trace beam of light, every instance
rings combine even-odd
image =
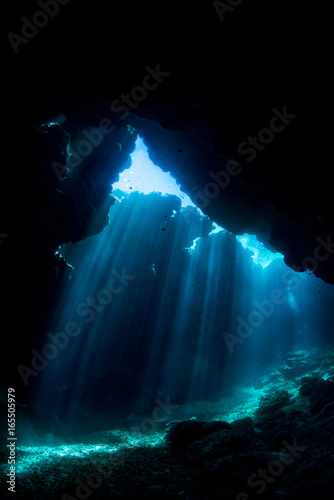
[[[127,443],[130,448],[144,444],[140,432],[142,422],[148,421],[155,425],[155,415],[164,420],[163,408],[154,401],[154,379],[158,377],[156,389],[162,402],[169,401],[176,407],[204,400],[219,401],[222,390],[244,383],[256,374],[256,364],[274,358],[284,347],[289,333],[304,341],[309,336],[304,317],[293,314],[287,300],[268,309],[271,292],[276,289],[287,295],[287,283],[281,280],[287,267],[281,258],[270,266],[253,265],[250,254],[235,237],[192,207],[182,207],[176,195],[145,194],[134,192],[120,203],[115,203],[110,212],[110,223],[101,233],[76,244],[64,245],[61,251],[73,266],[72,279],[66,281],[45,330],[45,345],[50,343],[49,333],[63,335],[69,322],[75,322],[81,329],[79,336],[67,339],[67,344],[57,355],[39,375],[40,380],[34,409],[39,421],[56,430],[54,414],[61,423],[66,422],[80,426],[98,415],[109,426],[113,418],[126,418],[134,413],[133,426],[140,429],[120,443],[111,442],[111,448],[101,448],[105,443],[94,443],[100,447],[85,448],[87,443],[41,449],[29,450],[29,457],[50,453],[56,458],[75,456],[82,453],[95,456],[99,453],[112,453]],[[115,269],[120,273],[123,268],[135,278],[108,302],[106,292]],[[235,352],[232,357],[222,336],[226,331],[235,336],[241,331],[248,337],[235,345]],[[307,290],[301,285],[294,293],[297,302],[311,304],[316,309],[314,298],[308,297]],[[158,432],[146,437],[148,446],[158,443],[162,436]],[[259,394],[250,392],[248,411],[254,410]],[[259,307],[254,302],[267,309],[254,316]],[[166,417],[179,418],[176,408],[174,412]],[[231,416],[225,406],[221,414]],[[309,276],[310,286],[316,278]],[[237,407],[232,415],[238,418]],[[25,471],[30,468],[28,459]],[[69,390],[59,391],[64,386]],[[240,330],[240,317],[243,322]]]
[[[164,172],[149,159],[147,148],[144,143],[142,138],[138,136],[136,143],[136,150],[131,154],[132,164],[130,168],[119,174],[119,181],[113,184],[113,189],[129,194],[136,191],[147,195],[154,192],[159,193],[163,196],[170,194],[180,197],[182,208],[189,207],[196,207],[188,195],[181,191],[180,187],[169,172]],[[283,255],[279,253],[274,253],[265,248],[263,244],[257,240],[256,235],[250,235],[246,234],[237,237],[237,239],[245,249],[252,251],[251,257],[254,263],[265,268],[277,258],[283,258]],[[213,222],[213,229],[210,234],[216,234],[225,230]],[[193,241],[192,246],[186,248],[192,255],[195,251],[198,238]],[[203,213],[197,208],[198,212]]]
[[[181,206],[182,192],[168,194],[166,184],[157,188],[152,185],[152,177],[146,176],[145,163],[136,172],[137,164],[134,160],[131,168],[133,179],[149,180],[149,185],[134,191],[135,184],[127,182],[114,185],[124,197],[121,203],[115,203],[109,212],[110,222],[101,233],[76,244],[64,245],[60,251],[74,268],[71,280],[65,281],[62,293],[56,303],[45,333],[45,345],[50,342],[48,335],[63,335],[67,325],[74,322],[81,330],[77,336],[69,338],[67,344],[40,374],[40,396],[37,400],[36,413],[41,412],[40,420],[51,419],[53,409],[59,417],[71,421],[80,417],[80,410],[112,411],[119,406],[126,414],[152,412],[154,407],[148,397],[153,378],[157,375],[162,379],[163,399],[170,396],[173,404],[183,403],[190,396],[194,401],[206,397],[208,388],[213,388],[213,397],[225,382],[226,370],[240,365],[234,361],[244,358],[252,349],[262,355],[259,342],[265,345],[265,333],[275,349],[270,331],[278,331],[274,321],[281,312],[275,307],[275,314],[263,318],[263,325],[255,330],[245,347],[241,346],[229,365],[229,355],[221,334],[228,330],[234,335],[238,327],[237,318],[241,315],[246,321],[255,306],[251,301],[254,297],[260,303],[269,298],[265,286],[268,279],[278,288],[282,288],[279,278],[285,262],[277,260],[274,266],[253,266],[249,251],[227,231],[212,222],[193,205]],[[123,268],[134,278],[118,293],[119,282],[109,301],[108,290],[115,270],[120,274]],[[251,237],[242,242],[254,245],[258,255],[262,246]],[[56,389],[64,382],[72,388],[65,393]],[[152,164],[157,175],[166,179],[165,174]],[[147,151],[140,148],[142,158],[146,155]],[[178,377],[177,388],[174,377]],[[99,391],[103,388],[103,398]]]

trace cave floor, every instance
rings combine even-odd
[[[237,496],[248,490],[247,483],[251,472],[255,475],[259,466],[270,471],[270,465],[279,459],[279,451],[271,446],[272,437],[287,430],[291,436],[297,436],[297,447],[301,447],[292,463],[286,466],[279,477],[271,477],[273,484],[268,484],[260,499],[289,500],[314,499],[319,494],[321,498],[327,498],[334,480],[333,464],[334,460],[333,438],[334,424],[333,414],[317,422],[303,418],[291,419],[286,426],[286,415],[279,413],[267,416],[258,423],[259,440],[256,435],[252,442],[242,450],[230,450],[228,454],[215,451],[213,455],[206,455],[208,441],[198,453],[188,449],[173,448],[163,440],[165,433],[157,432],[150,438],[150,444],[142,444],[136,439],[131,442],[131,434],[124,431],[102,431],[84,435],[47,445],[24,447],[18,448],[19,462],[17,469],[15,498],[32,500],[47,499],[60,499],[64,500],[120,498],[139,499],[181,499],[188,500],[213,499],[250,500],[257,497],[256,488],[251,489],[253,496]],[[12,493],[3,491],[2,498],[14,498]]]
[[[21,453],[21,459],[25,464],[25,468],[18,473],[16,481],[17,491],[16,498],[33,499],[61,498],[64,500],[74,498],[160,498],[162,492],[166,492],[169,496],[161,498],[186,498],[184,484],[186,476],[190,476],[194,473],[184,465],[181,457],[172,456],[167,450],[165,446],[136,446],[132,448],[119,446],[117,450],[112,443],[101,445],[102,437],[100,432],[98,436],[84,436],[82,442],[65,446],[50,447],[49,452],[40,450],[37,457],[33,449]],[[105,441],[109,437],[107,430],[104,434]]]
[[[142,432],[143,417],[132,416],[123,427],[85,432],[68,428],[66,433],[30,432],[28,425],[25,438],[16,443],[16,484],[15,499],[59,499],[63,500],[112,498],[183,500],[215,499],[250,500],[259,497],[264,500],[304,500],[330,497],[334,480],[334,380],[332,365],[334,345],[320,354],[316,349],[305,358],[297,351],[290,353],[289,360],[261,375],[252,386],[237,393],[227,393],[218,401],[202,401],[182,406],[170,416],[169,421],[186,423],[180,436],[191,440],[185,446],[173,441],[167,421],[158,423],[153,432]],[[223,420],[232,424],[232,430],[212,431],[199,437],[191,429],[195,422],[204,423]],[[2,479],[8,474],[7,452],[2,450],[0,454]],[[1,498],[14,498],[3,481],[1,487]],[[259,477],[259,470],[266,471],[265,479]],[[282,457],[290,457],[286,464]]]

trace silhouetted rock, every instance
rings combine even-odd
[[[318,377],[304,377],[300,380],[302,384],[299,390],[300,394],[305,397],[309,397],[310,401],[310,411],[312,414],[316,414],[322,411],[327,407],[326,412],[330,413],[332,410],[332,404],[334,401],[334,382]]]
[[[191,445],[188,451],[188,455],[197,461],[208,461],[237,453],[243,451],[247,445],[251,442],[251,438],[247,435],[236,433],[227,429],[222,429],[222,430],[209,434],[205,436]]]
[[[242,432],[246,432],[250,430],[253,430],[254,426],[253,421],[251,417],[247,417],[235,420],[230,424],[233,430],[236,431]]]
[[[273,394],[269,394],[269,395],[261,397],[260,401],[260,405],[257,411],[257,415],[264,415],[269,414],[278,410],[289,404],[291,396],[288,392],[283,390],[279,390]]]
[[[229,423],[222,421],[218,421],[206,422],[194,420],[188,420],[190,421],[173,422],[169,424],[166,439],[169,444],[173,446],[187,447],[192,443],[201,439],[205,436],[223,429],[232,431]]]
[[[314,389],[310,395],[310,412],[313,414],[317,414],[328,405],[334,402],[334,383],[329,381],[323,381],[325,382],[320,384],[316,387]],[[331,406],[327,408],[331,409]]]

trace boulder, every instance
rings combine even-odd
[[[176,422],[172,422],[168,425],[168,429],[166,437],[167,442],[172,446],[183,447],[188,447],[192,443],[201,439],[207,435],[222,430],[232,430],[231,426],[229,423],[222,421],[215,421],[209,422],[199,421],[194,419],[194,420]]]
[[[198,461],[209,461],[242,452],[251,441],[250,437],[244,434],[235,433],[232,431],[227,429],[223,429],[216,432],[208,434],[200,440],[193,443],[189,448],[188,452],[189,456]]]
[[[301,386],[299,390],[299,394],[302,396],[310,396],[313,391],[317,388],[321,386],[325,381],[322,378],[318,377],[302,377],[301,380]]]
[[[319,413],[327,406],[330,411],[332,407],[331,405],[334,401],[334,382],[329,380],[325,380],[319,377],[304,377],[300,380],[302,384],[299,390],[300,395],[305,397],[309,397],[310,401],[310,410],[311,414],[315,415]]]
[[[317,414],[328,405],[334,402],[334,383],[330,381],[324,381],[324,383],[319,385],[315,387],[310,396],[310,411],[313,415]],[[331,408],[330,406],[327,408]]]
[[[238,432],[242,434],[253,435],[255,431],[254,430],[254,426],[252,418],[248,417],[238,419],[230,423],[233,431]]]
[[[261,397],[260,402],[259,408],[257,410],[257,415],[260,416],[267,415],[277,411],[287,405],[290,404],[290,400],[291,396],[287,391],[283,390],[279,390],[271,394]]]

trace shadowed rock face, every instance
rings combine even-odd
[[[110,185],[117,177],[117,172],[125,168],[135,140],[127,125],[135,127],[144,137],[151,159],[165,170],[170,170],[199,207],[215,221],[234,233],[253,232],[269,247],[283,253],[287,264],[301,270],[309,268],[325,281],[334,283],[332,240],[334,236],[332,209],[333,190],[330,180],[332,156],[331,148],[332,84],[328,66],[330,38],[325,8],[306,10],[302,3],[258,2],[254,5],[245,1],[225,12],[217,11],[211,2],[167,2],[162,6],[150,1],[132,5],[116,2],[112,8],[98,0],[92,5],[77,5],[74,1],[62,6],[58,14],[25,43],[20,44],[16,55],[9,41],[5,60],[9,68],[8,87],[4,93],[11,98],[5,117],[7,148],[11,157],[3,179],[10,198],[2,198],[2,212],[10,215],[1,231],[11,235],[2,246],[8,268],[23,271],[33,257],[38,265],[53,266],[52,253],[63,242],[76,241],[101,231],[108,222],[107,213],[111,204]],[[103,140],[60,182],[52,165],[55,161],[64,165],[67,143],[75,150],[91,128],[107,126],[105,120],[111,120],[115,128],[102,136]],[[7,18],[7,30],[22,35],[22,16],[32,19],[37,6],[19,2]],[[58,114],[67,117],[58,133],[37,130],[41,124],[54,120]],[[113,111],[110,106],[117,98]]]

